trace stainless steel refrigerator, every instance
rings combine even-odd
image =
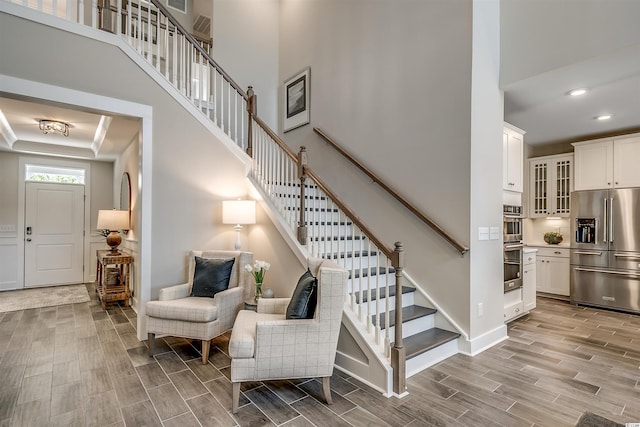
[[[598,306],[633,312],[640,313],[640,187],[626,189],[596,190],[573,192],[571,196],[571,277],[570,298],[572,303]]]

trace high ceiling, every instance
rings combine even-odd
[[[640,6],[640,0],[583,0],[579,3],[551,0],[511,0],[501,3],[501,81],[504,92],[504,120],[526,131],[525,143],[536,146],[576,141],[623,133],[640,132],[640,30],[636,22]],[[37,100],[13,99],[0,94],[0,150],[11,150],[113,161],[132,140],[139,130],[139,120],[122,116],[106,116],[98,111],[82,111],[66,105],[45,104]],[[70,124],[69,137],[50,133],[45,135],[38,128],[39,119],[56,119]],[[569,90],[586,87],[587,93],[579,97],[567,96]],[[594,118],[605,113],[612,114],[611,119],[602,122]],[[582,19],[568,19],[577,16]]]

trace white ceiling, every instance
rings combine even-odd
[[[113,161],[131,142],[139,131],[140,127],[139,119],[124,116],[104,115],[99,112],[75,109],[63,104],[44,103],[40,100],[16,99],[0,96],[0,150],[9,150],[37,154],[49,154],[70,157]],[[38,128],[40,119],[61,121],[69,124],[69,137],[53,132],[45,134]]]
[[[561,142],[570,142],[610,135],[640,131],[640,46],[635,46],[609,54],[566,66],[525,79],[505,87],[505,120],[510,123],[526,131],[525,140],[527,144],[538,145]],[[567,96],[569,91],[578,88],[588,88],[588,93],[578,97]],[[594,120],[596,116],[605,114],[612,114],[612,119],[605,121]]]

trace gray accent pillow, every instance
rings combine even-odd
[[[317,305],[317,280],[308,269],[299,279],[286,311],[286,319],[310,319],[314,317],[316,305]]]
[[[232,270],[235,258],[227,259],[212,259],[195,256],[195,268],[192,288],[190,297],[213,297],[217,293],[228,289]]]

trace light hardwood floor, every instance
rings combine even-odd
[[[175,338],[159,339],[156,357],[148,358],[145,343],[135,339],[135,312],[119,307],[102,309],[95,299],[92,285],[87,285],[93,300],[86,303],[4,313],[0,313],[0,426],[193,426],[236,425],[249,426],[272,425],[301,426],[425,426],[429,425],[480,426],[573,426],[584,411],[590,411],[619,422],[640,422],[640,316],[574,306],[562,302],[541,298],[532,314],[509,324],[509,339],[475,357],[457,355],[411,378],[408,382],[410,395],[402,399],[388,399],[338,371],[332,380],[333,406],[322,404],[321,383],[313,379],[301,381],[280,381],[242,384],[241,411],[235,416],[230,413],[231,391],[227,351],[228,335],[215,340],[209,365],[201,365],[199,358],[200,343]]]

